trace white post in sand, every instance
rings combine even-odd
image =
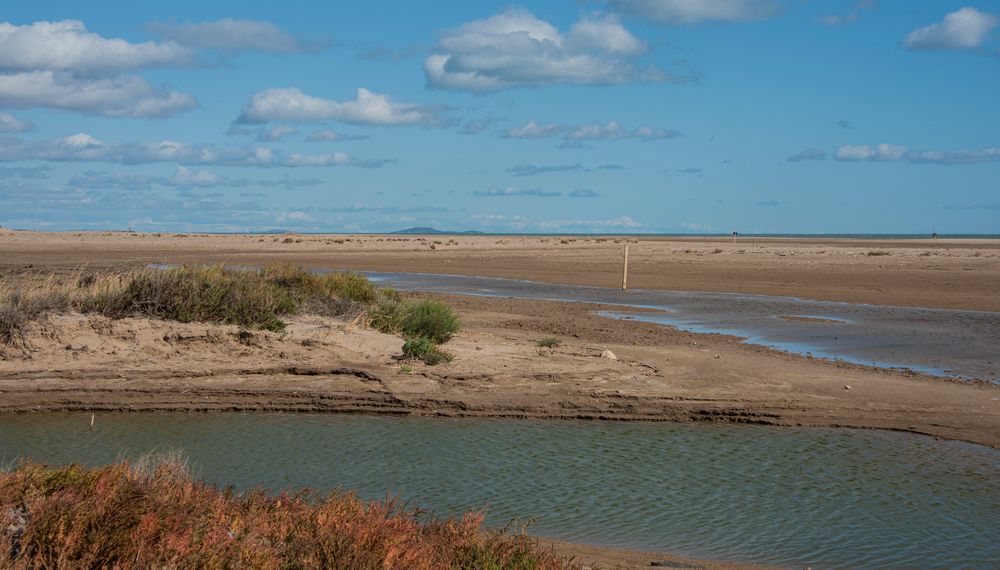
[[[627,290],[628,267],[629,251],[629,246],[627,242],[624,247],[624,252],[623,275],[622,290]]]

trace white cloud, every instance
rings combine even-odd
[[[907,147],[887,144],[881,144],[876,146],[858,145],[849,145],[841,146],[834,154],[835,160],[851,162],[869,161],[878,162],[906,162],[918,164],[933,164],[948,165],[969,164],[989,162],[1000,162],[1000,148],[992,147],[980,149],[964,149],[948,151],[910,150]]]
[[[103,78],[81,78],[68,73],[48,71],[35,71],[22,73],[0,74],[0,106],[16,108],[28,108],[45,107],[113,117],[167,117],[197,107],[199,102],[193,97],[183,93],[156,88],[140,77],[132,76],[118,76]]]
[[[299,132],[296,128],[285,125],[276,125],[270,129],[262,128],[258,129],[256,140],[260,142],[271,142],[280,140],[287,135],[296,134]]]
[[[642,126],[632,129],[625,128],[615,120],[604,124],[595,123],[579,125],[539,124],[532,120],[523,126],[508,129],[501,133],[500,138],[523,139],[538,139],[551,137],[562,134],[564,142],[559,147],[564,148],[580,148],[584,141],[632,139],[645,141],[681,137],[681,133],[674,130]]]
[[[546,138],[567,131],[566,125],[550,124],[539,124],[531,119],[525,126],[508,129],[501,134],[501,138],[530,139]]]
[[[990,31],[1000,24],[1000,18],[992,14],[983,12],[971,7],[965,7],[957,11],[947,14],[942,22],[917,29],[909,33],[904,40],[904,47],[913,50],[975,49],[982,45]]]
[[[29,121],[19,119],[8,113],[0,113],[0,133],[18,133],[30,131],[34,129],[35,125]]]
[[[71,71],[78,74],[109,73],[159,66],[171,66],[187,64],[192,61],[193,53],[190,49],[172,42],[164,43],[148,42],[137,44],[114,38],[106,38],[88,31],[83,22],[70,20],[52,22],[43,21],[21,26],[0,22],[0,71],[32,71],[36,70]]]
[[[170,162],[190,166],[243,166],[266,167],[333,166],[347,165],[365,168],[377,168],[393,161],[386,159],[359,159],[345,153],[321,155],[290,154],[286,156],[276,150],[260,147],[217,147],[210,145],[191,145],[181,142],[168,140],[152,143],[135,143],[105,142],[87,134],[80,133],[51,140],[26,142],[16,138],[0,138],[0,162],[35,160],[55,162],[100,162],[131,165],[164,162]]]
[[[582,231],[615,229],[620,230],[634,230],[645,226],[626,215],[617,218],[604,220],[553,220],[541,222],[537,224],[538,228],[544,231]]]
[[[357,140],[362,140],[368,138],[366,135],[350,135],[336,132],[332,130],[327,129],[310,133],[305,140],[309,142],[339,142]]]
[[[765,19],[779,13],[779,4],[774,0],[611,0],[611,5],[622,12],[644,18],[657,23],[669,25],[689,25],[712,21],[723,22],[739,22]]]
[[[444,122],[442,115],[447,109],[439,106],[428,106],[396,102],[387,96],[358,87],[356,99],[342,102],[306,95],[296,88],[275,88],[258,92],[243,108],[237,123],[258,124],[273,121],[304,122],[314,122],[332,119],[347,123],[370,125],[402,125],[435,126]]]
[[[629,32],[613,14],[584,16],[565,33],[523,8],[511,7],[503,12],[485,19],[468,22],[445,32],[430,56],[423,62],[427,86],[436,89],[488,92],[518,87],[563,84],[616,84],[636,80],[665,81],[673,79],[670,75],[654,68],[641,70],[636,67],[635,57],[647,50],[645,44]]]
[[[597,124],[582,125],[574,128],[565,135],[565,139],[569,141],[602,140],[631,139],[649,140],[680,137],[681,135],[678,131],[643,126],[632,130],[625,129],[619,123],[612,121],[605,125]]]
[[[530,189],[517,189],[510,187],[505,188],[493,188],[483,191],[474,191],[473,195],[477,197],[551,197],[560,196],[562,192],[550,192],[542,190],[538,188]]]
[[[278,53],[293,53],[307,49],[300,42],[270,22],[225,18],[220,20],[195,23],[187,22],[180,24],[169,22],[151,22],[146,27],[161,36],[178,44],[199,48],[226,51],[239,51],[254,50]]]
[[[177,166],[175,172],[169,181],[171,185],[181,187],[214,187],[220,185],[223,181],[223,177],[207,171],[195,171],[181,166]]]
[[[38,22],[21,26],[0,22],[0,106],[18,108],[52,108],[106,116],[143,117],[167,117],[197,107],[197,101],[190,95],[155,87],[140,77],[116,75],[122,71],[167,66],[187,65],[194,61],[194,51],[174,43],[131,43],[121,39],[107,38],[88,31],[82,22],[70,20],[55,22]]]
[[[148,176],[144,174],[132,172],[120,172],[88,171],[74,175],[68,182],[69,187],[99,190],[115,189],[126,190],[144,190],[154,185],[185,189],[192,188],[235,188],[256,187],[267,188],[282,187],[290,189],[319,185],[322,181],[312,178],[296,178],[286,177],[278,179],[233,179],[202,170],[194,170],[178,165],[171,177]]]
[[[898,161],[903,159],[907,153],[906,147],[895,145],[885,144],[881,144],[873,147],[865,145],[845,145],[838,148],[834,156],[835,160],[846,161]]]

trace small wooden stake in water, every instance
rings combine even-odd
[[[89,429],[89,431],[93,431],[94,424],[95,418],[95,413],[92,413],[90,420]]]
[[[629,245],[626,243],[624,247],[624,252],[623,275],[622,290],[626,290],[627,288],[628,269],[629,249]]]

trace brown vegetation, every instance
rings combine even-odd
[[[365,502],[345,493],[322,495],[307,491],[273,496],[260,489],[238,494],[230,489],[221,490],[190,478],[183,464],[169,458],[166,462],[144,461],[132,465],[125,462],[96,469],[78,467],[50,468],[35,464],[22,464],[15,471],[0,475],[0,566],[7,568],[305,568],[372,569],[564,569],[574,565],[538,547],[537,543],[522,534],[482,530],[482,515],[474,512],[453,520],[424,519],[419,511],[408,509],[393,500]]]

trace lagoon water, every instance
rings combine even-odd
[[[627,290],[553,284],[508,279],[444,275],[369,272],[373,280],[405,290],[501,297],[589,302],[659,310],[654,313],[604,313],[611,317],[639,320],[674,326],[687,331],[702,333],[716,332],[745,337],[748,342],[796,353],[882,367],[905,368],[940,376],[1000,382],[1000,313],[828,302],[776,296],[659,290]]]
[[[1000,451],[979,446],[892,432],[747,426],[555,421],[475,420],[288,414],[98,414],[94,432],[88,432],[89,413],[24,415],[0,417],[0,462],[25,457],[56,464],[78,461],[96,465],[171,447],[184,449],[196,475],[214,483],[239,487],[354,489],[364,498],[379,499],[391,493],[442,516],[487,507],[489,524],[504,525],[512,519],[536,520],[530,530],[538,535],[608,546],[665,550],[697,557],[818,568],[994,568],[1000,560]]]

